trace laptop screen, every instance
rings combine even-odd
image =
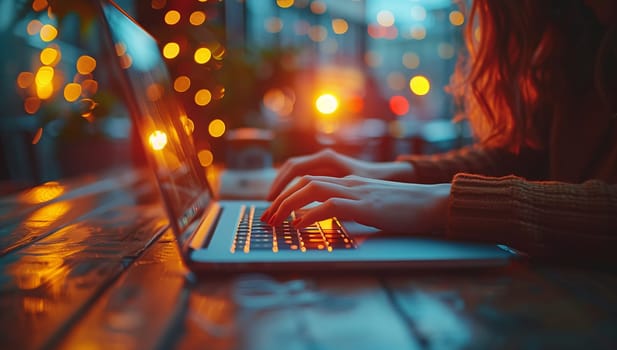
[[[192,139],[190,122],[181,106],[175,98],[171,87],[170,76],[154,38],[145,31],[114,4],[108,1],[101,1],[105,25],[113,45],[110,49],[119,73],[127,105],[144,147],[150,165],[154,170],[172,225],[179,239],[183,240],[190,234],[187,229],[203,211],[210,201],[211,197],[203,169],[199,164]]]

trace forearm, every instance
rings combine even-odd
[[[397,161],[410,163],[413,170],[412,182],[421,183],[435,183],[450,182],[455,175],[462,172],[490,176],[501,176],[514,174],[531,179],[540,179],[545,175],[546,165],[545,154],[541,152],[532,150],[523,150],[517,155],[503,149],[489,149],[474,145],[442,154],[430,155],[405,155],[398,157]]]
[[[502,243],[527,252],[534,256],[567,256],[604,258],[615,259],[614,250],[617,245],[617,186],[594,180],[579,184],[573,184],[558,182],[531,182],[515,176],[496,178],[465,174],[459,174],[453,180],[449,202],[447,234],[449,238],[456,239]]]

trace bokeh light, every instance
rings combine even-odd
[[[191,79],[187,76],[183,75],[178,77],[174,80],[174,90],[178,92],[185,92],[189,90],[191,83]]]
[[[416,40],[423,40],[426,36],[426,28],[422,25],[415,25],[411,27],[410,33],[411,37]]]
[[[42,50],[40,54],[40,60],[43,65],[54,65],[59,61],[60,57],[60,51],[55,48],[51,47],[47,47]]]
[[[52,81],[55,73],[54,68],[47,66],[43,66],[38,69],[38,70],[35,77],[35,81],[37,85],[47,85],[51,84]]]
[[[453,10],[455,11],[451,11],[449,15],[449,20],[452,25],[456,26],[460,26],[464,24],[464,17],[463,13],[457,10]]]
[[[163,132],[159,130],[157,130],[150,134],[148,141],[150,145],[153,150],[157,151],[161,150],[167,145],[168,139],[167,135]]]
[[[178,56],[178,55],[180,51],[180,47],[178,43],[174,42],[170,42],[166,44],[165,44],[163,48],[163,56],[168,59],[172,59]]]
[[[43,25],[39,20],[35,19],[29,22],[26,29],[28,34],[32,36],[37,34],[38,33],[39,33]]]
[[[339,18],[332,20],[332,28],[334,33],[339,35],[344,34],[348,31],[349,26],[347,21],[343,19]]]
[[[389,101],[389,106],[391,110],[394,114],[398,116],[402,116],[407,114],[409,110],[409,103],[407,99],[403,96],[397,95],[396,96],[392,96]]]
[[[199,64],[204,64],[211,60],[212,54],[212,52],[207,48],[203,47],[197,49],[194,54],[194,58],[195,62]]]
[[[198,26],[204,23],[206,19],[206,14],[202,11],[195,11],[190,15],[189,20],[190,24],[195,25],[193,26]]]
[[[205,106],[209,104],[211,102],[212,96],[211,92],[207,89],[201,89],[196,92],[194,96],[194,103],[200,106]]]
[[[213,153],[209,150],[200,150],[198,153],[198,158],[200,163],[202,167],[207,167],[211,165],[212,165],[213,161],[214,161],[214,157]]]
[[[40,35],[41,40],[45,42],[49,42],[53,40],[57,37],[58,33],[57,29],[52,25],[50,24],[46,24],[41,27],[39,35]]]
[[[423,96],[429,93],[430,89],[430,82],[425,76],[420,75],[416,76],[415,76],[411,79],[409,84],[410,86],[411,91],[415,94],[419,96]]]
[[[321,95],[317,98],[315,102],[315,106],[318,111],[323,114],[330,114],[335,113],[339,106],[339,101],[337,97],[330,93],[326,93]]]
[[[30,72],[20,72],[17,78],[17,83],[18,87],[24,89],[30,87],[34,81],[34,74]]]
[[[391,11],[383,10],[377,14],[377,23],[378,23],[382,26],[386,27],[390,27],[394,25],[395,20],[394,16]]]
[[[89,74],[95,70],[96,66],[96,61],[93,57],[86,55],[82,55],[84,56],[79,57],[76,64],[76,68],[79,73],[84,75]]]
[[[317,15],[323,14],[326,12],[327,8],[326,4],[323,1],[319,0],[314,0],[310,5],[310,10],[315,14],[319,14]]]
[[[222,136],[225,132],[226,128],[225,122],[220,119],[214,119],[209,123],[208,128],[209,134],[213,137],[217,138]]]
[[[63,95],[64,95],[65,100],[69,102],[73,102],[75,101],[81,96],[82,92],[82,88],[80,84],[76,83],[70,83],[65,86]]]
[[[277,5],[282,8],[288,8],[294,5],[295,0],[277,0]]]
[[[177,24],[180,21],[181,17],[181,13],[176,10],[170,10],[165,14],[164,19],[165,23],[169,25],[173,25]]]

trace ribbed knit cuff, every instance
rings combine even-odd
[[[447,229],[447,236],[452,239],[481,241],[505,244],[533,255],[541,255],[552,256],[572,253],[578,255],[611,254],[616,241],[617,223],[617,187],[594,179],[581,184],[573,184],[554,181],[532,182],[516,176],[490,177],[462,173],[455,176],[452,183],[449,201],[449,211]]]
[[[514,215],[513,182],[518,181],[517,177],[512,176],[497,178],[466,174],[457,174],[453,179],[450,196],[447,234],[450,239],[468,240],[505,243],[507,237],[511,237],[518,227]]]

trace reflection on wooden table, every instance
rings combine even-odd
[[[48,347],[91,349],[102,348],[145,349],[149,348],[276,349],[442,349],[472,348],[616,348],[617,342],[617,279],[614,272],[604,269],[560,266],[519,264],[500,269],[486,269],[387,273],[383,272],[300,274],[213,274],[197,279],[184,267],[152,182],[140,172],[130,172],[103,178],[83,178],[77,181],[50,183],[0,200],[0,322],[4,331],[0,335],[0,348],[24,349]]]

